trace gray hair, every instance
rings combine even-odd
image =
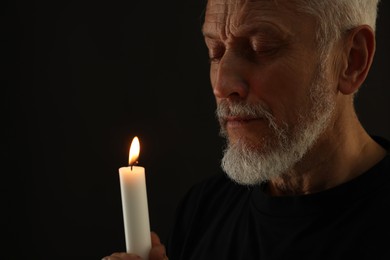
[[[324,54],[328,48],[346,32],[360,25],[369,25],[375,32],[378,6],[380,0],[295,0],[297,11],[302,13],[311,15],[315,17],[317,21],[317,33],[316,37],[320,51]]]

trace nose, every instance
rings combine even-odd
[[[249,89],[249,85],[247,80],[247,76],[249,72],[248,63],[238,54],[231,51],[226,51],[224,55],[218,63],[211,66],[210,75],[213,88],[214,96],[218,99],[244,99],[247,97]]]

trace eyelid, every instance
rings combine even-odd
[[[278,47],[283,45],[283,41],[282,41],[278,39],[266,39],[263,37],[255,37],[250,40],[250,45],[252,49],[256,52],[270,51]]]
[[[271,49],[272,49],[277,46],[275,43],[271,42],[261,41],[263,42],[255,41],[251,41],[250,44],[251,47],[255,52],[260,51],[265,51]]]
[[[219,41],[211,39],[207,39],[207,38],[205,39],[207,47],[209,51],[209,59],[210,63],[214,63],[219,61],[222,57],[225,51],[225,47],[224,44]]]

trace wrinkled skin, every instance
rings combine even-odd
[[[210,0],[207,7],[203,32],[211,61],[210,74],[213,91],[217,104],[224,102],[245,102],[253,104],[261,102],[269,108],[277,124],[287,124],[292,133],[304,114],[309,116],[316,105],[309,97],[311,83],[316,76],[317,69],[321,61],[314,35],[316,34],[315,19],[309,15],[299,14],[295,11],[293,1],[285,0],[276,1],[266,0],[251,1],[239,0]],[[329,95],[334,105],[334,113],[328,126],[302,160],[297,163],[283,177],[272,180],[269,185],[269,192],[274,195],[307,194],[330,188],[353,178],[365,171],[381,159],[386,152],[370,138],[358,120],[353,107],[353,95],[359,88],[366,77],[372,62],[375,49],[375,38],[372,29],[368,26],[362,25],[352,30],[330,48],[325,73]],[[226,129],[229,142],[234,143],[239,140],[261,150],[262,142],[274,138],[266,121],[262,118],[252,118],[226,117],[222,126]]]

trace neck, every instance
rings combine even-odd
[[[385,157],[386,151],[371,138],[363,128],[353,111],[353,117],[346,117],[350,119],[341,123],[341,118],[335,121],[323,135],[319,139],[315,145],[305,156],[292,170],[281,177],[270,181],[267,187],[267,191],[270,195],[277,196],[296,195],[309,194],[325,190],[336,186],[346,182],[356,177],[365,172]]]

